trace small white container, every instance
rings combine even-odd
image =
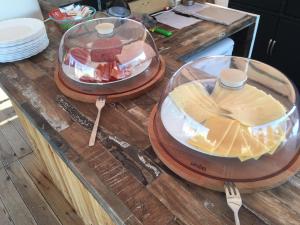
[[[10,0],[6,1],[2,1],[1,3],[0,12],[0,21],[3,20],[15,18],[36,18],[42,20],[43,20],[43,18],[40,7],[38,1],[39,0]]]

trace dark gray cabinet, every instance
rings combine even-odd
[[[271,65],[285,73],[299,88],[300,86],[300,75],[298,71],[299,70],[300,58],[297,54],[300,54],[300,0],[231,0],[229,6],[229,7],[261,15],[255,45],[253,51],[252,58],[262,61]]]
[[[237,3],[242,5],[245,6],[252,6],[256,8],[269,10],[272,11],[280,11],[282,5],[282,0],[232,0],[234,1],[229,1],[232,2]]]
[[[300,1],[298,0],[289,0],[287,1],[286,2],[285,8],[284,10],[284,14],[288,16],[297,17],[295,18],[300,18]]]
[[[276,38],[275,39],[270,53],[271,55],[271,63],[279,69],[286,73],[300,88],[300,75],[299,71],[300,65],[300,56],[299,58],[300,52],[300,23],[287,19],[281,19],[278,25]]]

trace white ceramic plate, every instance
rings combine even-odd
[[[40,20],[32,18],[18,18],[16,19],[6,20],[0,22],[0,46],[2,47],[14,45],[24,43],[31,40],[36,38],[38,34],[44,32],[45,28],[44,23]]]
[[[29,47],[31,48],[21,50],[8,53],[2,54],[0,54],[0,58],[2,58],[9,57],[7,58],[13,57],[19,55],[26,55],[31,53],[32,52],[38,51],[38,49],[39,49],[43,46],[49,43],[49,40],[47,39],[45,39],[43,40],[34,46]]]
[[[7,48],[0,47],[0,55],[8,54],[12,54],[14,53],[26,51],[31,49],[35,48],[43,43],[47,39],[48,39],[46,34],[42,35],[44,36],[39,37],[39,38],[32,41],[25,43],[27,44],[14,46],[6,47]]]
[[[49,40],[47,39],[46,41],[37,48],[31,51],[25,52],[23,53],[25,54],[18,54],[11,56],[4,57],[0,57],[0,62],[3,63],[8,62],[12,62],[22,60],[33,56],[41,52],[46,49],[49,44]]]

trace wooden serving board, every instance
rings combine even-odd
[[[205,172],[207,163],[213,164],[218,161],[213,160],[209,162],[209,158],[204,157],[202,159],[200,157],[196,159],[199,160],[198,165],[203,165],[203,167],[197,170],[189,168],[187,163],[183,163],[179,161],[171,154],[172,150],[166,149],[165,145],[174,148],[178,148],[176,143],[165,143],[168,142],[172,142],[172,140],[168,139],[162,131],[159,124],[157,124],[158,108],[159,107],[155,106],[151,113],[149,121],[148,130],[150,141],[155,152],[162,162],[168,167],[175,173],[186,180],[193,183],[204,187],[209,189],[224,192],[224,182],[229,180],[222,179],[213,177],[209,175]],[[288,165],[278,172],[270,176],[263,177],[259,177],[256,179],[246,180],[248,179],[233,181],[242,193],[247,193],[255,191],[259,191],[273,188],[282,184],[286,182],[288,179],[290,177],[300,170],[300,158],[299,153]],[[193,152],[191,149],[191,155],[189,156],[176,152],[181,155],[178,156],[182,161],[187,160],[191,160],[191,156],[192,157],[196,158],[197,152]]]
[[[156,74],[153,75],[152,79],[148,82],[142,85],[139,84],[128,87],[128,91],[126,91],[119,93],[106,95],[96,94],[94,94],[96,95],[83,93],[73,89],[67,86],[60,77],[58,68],[55,71],[54,76],[54,80],[59,90],[66,96],[78,101],[89,103],[95,103],[97,98],[100,96],[105,97],[106,97],[106,102],[115,102],[127,99],[134,98],[140,95],[145,93],[156,85],[163,77],[165,73],[165,70],[166,66],[163,57],[160,57],[160,66]]]

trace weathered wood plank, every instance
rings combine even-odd
[[[6,172],[4,168],[0,169],[0,197],[7,210],[7,211],[11,217],[12,220],[15,225],[37,225],[34,219],[30,213],[30,212],[23,201],[21,197],[14,186],[10,178]]]
[[[3,204],[3,203],[0,198],[0,224],[3,225],[13,225],[13,223],[10,216],[9,215],[4,205]]]
[[[90,167],[95,169],[100,179],[131,209],[135,216],[145,224],[156,222],[158,224],[165,224],[173,218],[154,196],[151,197],[151,193],[144,189],[143,185],[136,180],[127,170],[123,168],[121,163],[113,157],[113,155],[98,143],[93,148],[88,148],[85,140],[88,140],[89,133],[81,134],[80,139],[74,131],[80,129],[79,125],[75,124],[62,132],[62,136],[67,139],[72,134],[74,142],[70,143],[73,148],[79,150],[78,153],[88,162]],[[124,161],[125,155],[120,154],[119,158],[129,170],[132,169],[136,171],[134,173],[141,171],[136,164]],[[142,171],[139,176],[144,176],[145,171]],[[147,215],[142,213],[147,211]],[[148,198],[150,200],[143,201]]]
[[[43,76],[36,79],[37,80],[26,79],[25,71],[20,71],[14,66],[12,67],[3,69],[0,73],[5,74],[9,74],[9,76],[6,75],[0,76],[0,81],[3,76],[7,76],[8,80],[2,82],[4,83],[8,82],[4,87],[18,94],[16,101],[19,103],[24,101],[20,99],[27,98],[34,108],[38,110],[52,127],[57,130],[62,130],[69,126],[70,120],[64,111],[56,107],[56,101],[55,103],[56,94],[58,90],[52,79],[47,76]],[[39,93],[43,93],[42,95]]]
[[[185,181],[179,177],[167,168],[157,157],[151,148],[149,148],[144,152],[152,161],[156,162],[163,171],[169,175],[170,177],[162,180],[169,180],[161,183],[167,183],[167,185],[174,186],[178,187],[179,190],[184,189],[184,191],[189,193],[187,195],[191,197],[191,202],[196,201],[203,206],[213,214],[217,218],[227,224],[234,224],[234,220],[233,215],[231,209],[227,205],[226,200],[224,194],[206,189]],[[265,222],[251,212],[249,212],[246,208],[242,207],[239,213],[241,220],[246,223],[253,224],[260,224],[265,225]],[[155,181],[147,187],[152,191],[152,185],[154,182],[160,183],[160,181]],[[180,207],[178,206],[173,206],[173,204],[168,202],[164,205],[170,205],[170,207]],[[170,191],[171,195],[175,192]],[[167,197],[163,200],[167,201]],[[164,173],[163,176],[167,176]],[[161,179],[160,177],[157,179]],[[168,187],[164,188],[167,189]]]
[[[11,122],[1,125],[1,130],[0,130],[10,145],[11,145],[12,149],[17,156],[18,157],[20,158],[21,157],[32,152],[32,150],[31,148],[19,133],[14,127]]]
[[[15,113],[13,108],[9,99],[5,99],[7,100],[0,101],[0,124],[7,123],[5,122],[10,121],[14,119],[15,119],[16,114]]]
[[[18,87],[21,87],[18,84],[19,81],[24,81],[24,78],[19,78],[18,74],[14,66],[9,64],[2,64],[4,65],[0,65],[0,81],[2,89],[7,93],[14,93],[14,94],[9,96],[9,98],[21,103],[27,100],[26,99],[22,92],[19,91]]]
[[[44,167],[38,160],[35,155],[30,154],[20,159],[21,163],[38,189],[63,225],[83,225],[83,221],[81,219],[77,214],[71,205],[67,202],[62,194],[52,182],[49,177],[49,176]]]
[[[37,224],[46,224],[61,225],[61,224],[53,212],[30,178],[20,163],[16,161],[5,168],[8,174],[16,189],[21,196],[22,199],[25,203],[30,212],[34,218]]]
[[[184,181],[179,177],[179,182],[186,188],[187,188],[189,192],[193,194],[194,198],[202,204],[208,210],[227,224],[234,224],[234,218],[233,214],[231,210],[228,206],[226,200],[225,194],[223,193],[212,191]],[[244,207],[241,207],[239,214],[240,219],[246,224],[259,225],[266,225],[267,223],[259,217],[252,212],[248,210]]]
[[[36,151],[39,151],[38,154],[43,163],[46,167],[51,177],[54,182],[62,192],[66,199],[72,204],[83,220],[86,225],[102,223],[114,224],[111,219],[99,204],[94,204],[95,199],[88,190],[84,188],[83,184],[78,180],[74,174],[67,165],[70,166],[70,164],[66,164],[53,150],[39,131],[32,127],[32,124],[26,119],[23,116],[18,109],[16,111],[20,118],[24,127],[29,131],[28,134],[30,134],[30,140],[35,143]],[[122,220],[127,219],[121,217],[126,215],[127,211],[125,209],[123,215],[121,210],[116,217]],[[44,130],[52,129],[49,124],[44,124]],[[81,168],[82,167],[78,166],[75,173],[77,175]],[[61,145],[61,140],[56,140],[56,144]],[[109,193],[107,189],[105,193]],[[62,152],[57,153],[62,155]],[[106,209],[111,211],[111,208]],[[113,198],[111,195],[107,196]],[[123,206],[121,202],[120,207]],[[100,222],[96,220],[101,219]],[[53,129],[52,132],[56,132]],[[69,148],[66,145],[65,148]],[[99,183],[98,185],[99,189],[100,187]],[[107,197],[106,196],[101,197],[103,198]],[[78,157],[75,159],[78,160]]]
[[[253,212],[264,221],[268,224],[277,224],[294,225],[298,225],[300,220],[300,214],[299,209],[297,205],[292,207],[288,206],[285,202],[280,200],[272,191],[267,191],[263,192],[260,192],[247,195],[243,195],[243,203],[245,207],[249,210]]]
[[[150,145],[147,133],[141,126],[133,121],[126,115],[121,111],[117,110],[113,104],[108,104],[103,108],[100,121],[99,126],[102,130],[102,133],[110,139],[117,139],[123,142],[128,143],[139,148],[145,148]],[[59,100],[59,105],[69,112],[69,115],[73,117],[77,123],[81,122],[75,118],[80,118],[85,120],[85,123],[88,123],[92,125],[96,117],[96,108],[93,104],[89,104],[87,108],[85,104],[84,104],[71,100],[61,97]],[[84,128],[89,128],[88,126]],[[135,137],[134,139],[131,137]]]
[[[3,91],[2,86],[0,83],[0,104],[1,104],[9,99],[6,93]]]
[[[0,169],[2,166],[6,166],[8,165],[14,161],[17,160],[17,156],[14,152],[11,146],[7,141],[5,137],[2,133],[1,130],[1,126],[0,128],[0,163]]]
[[[158,179],[151,183],[153,184],[148,185],[148,189],[173,212],[174,215],[180,219],[186,224],[191,225],[204,224],[202,225],[209,224],[213,224],[217,225],[225,222],[220,220],[215,216],[202,204],[195,198],[193,196],[188,190],[184,188],[172,178],[166,174],[161,174]]]
[[[16,129],[23,138],[28,145],[32,147],[30,141],[28,139],[28,135],[27,137],[26,132],[23,128],[19,120],[20,119],[16,119],[11,121],[14,127],[15,129],[16,127]]]
[[[295,211],[299,214],[300,212],[298,209],[300,209],[300,173],[299,173],[294,176],[290,178],[288,182],[284,184],[283,185],[269,191],[274,197],[275,198],[282,202],[285,206]]]
[[[17,62],[15,63],[18,73],[22,74],[24,70],[25,71],[27,72],[23,74],[29,78],[29,79],[34,80],[45,75],[45,71],[38,67],[40,66],[36,64],[34,64],[30,61],[28,60],[23,61]]]

